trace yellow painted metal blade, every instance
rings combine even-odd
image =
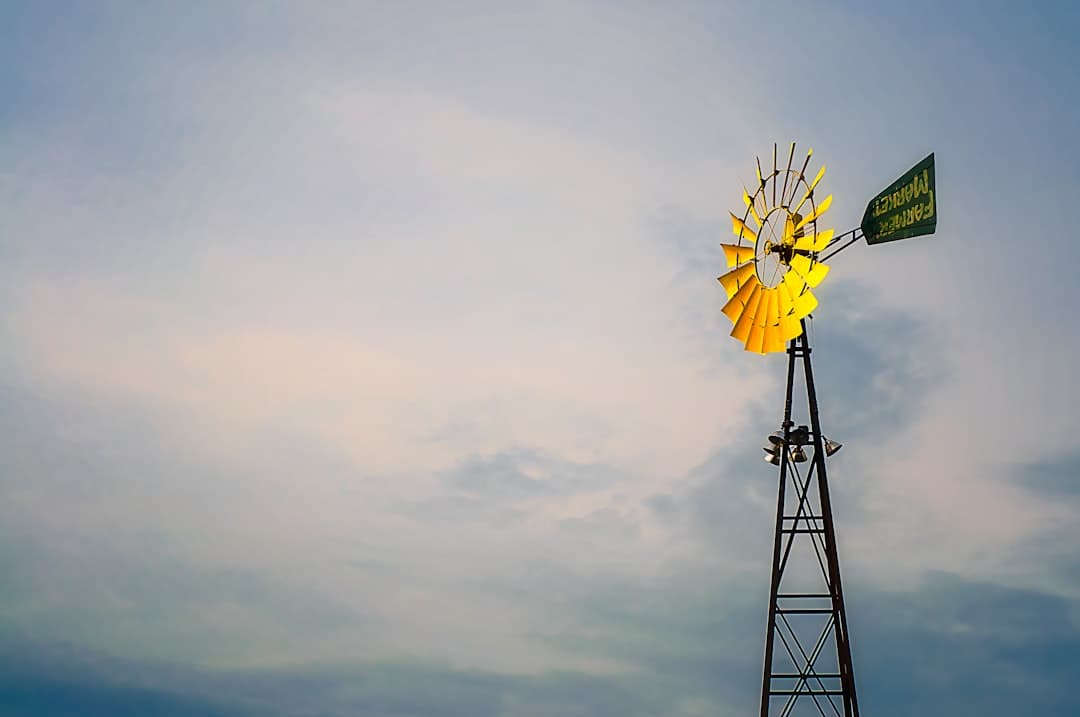
[[[750,196],[746,189],[744,187],[743,200],[749,210],[758,227],[762,227],[762,221],[756,210],[753,199]]]
[[[812,313],[819,303],[811,291],[808,289],[795,298],[793,306],[794,310],[793,317],[801,319]]]
[[[781,282],[776,286],[778,299],[778,314],[781,318],[791,313],[793,305],[793,298],[790,289],[787,284]]]
[[[823,215],[830,207],[834,196],[830,194],[818,205],[812,215],[815,220]]]
[[[795,300],[807,287],[805,280],[796,272],[792,271],[788,271],[783,275],[782,283],[789,289],[793,305]]]
[[[794,313],[796,304],[794,299],[799,294],[794,294],[790,286],[785,280],[776,286],[778,290],[780,339],[784,342],[789,341],[802,333],[801,323]],[[793,272],[788,272],[793,275],[793,280],[800,283],[799,292],[805,289],[805,283]]]
[[[765,288],[762,292],[754,319],[753,326],[746,342],[746,349],[759,353],[765,353],[765,342],[767,333],[770,328],[778,323],[778,291],[774,288]]]
[[[731,214],[733,229],[733,233],[740,238],[744,238],[751,242],[755,242],[757,238],[756,233],[751,230],[741,219],[732,213]]]
[[[799,319],[793,316],[782,316],[780,323],[780,337],[784,343],[802,334],[802,325]]]
[[[795,222],[792,215],[788,214],[786,218],[782,240],[783,244],[788,244],[794,238],[795,232]]]
[[[730,335],[740,341],[746,341],[749,335],[760,299],[763,287],[759,284],[757,284],[748,299],[743,312],[736,322]]]
[[[813,194],[814,189],[824,176],[826,170],[824,164],[819,170],[815,178],[808,187],[806,192],[797,205],[794,211],[797,212],[803,205]]]
[[[761,286],[760,282],[755,274],[746,282],[739,289],[729,300],[721,310],[733,323],[737,321],[740,316],[743,312],[751,294],[756,287],[760,290]]]
[[[751,351],[757,353],[764,353],[763,346],[766,330],[763,326],[755,325],[751,327],[748,337],[744,343],[744,350]]]
[[[830,229],[818,233],[813,235],[807,235],[799,238],[795,243],[794,248],[797,250],[803,250],[816,252],[820,252],[824,250],[832,240],[834,235],[834,230]]]
[[[783,336],[783,332],[782,325],[778,325],[770,326],[765,329],[765,335],[763,343],[763,353],[781,352],[785,350],[786,342]]]
[[[810,292],[810,288],[797,271],[788,271],[784,276],[783,283],[792,295],[792,315],[797,319],[801,319],[812,311],[818,304],[818,300]]]
[[[733,296],[744,283],[749,280],[751,276],[756,276],[755,272],[755,268],[752,263],[748,263],[736,268],[729,272],[718,277],[718,280],[724,288],[729,298]]]
[[[754,320],[754,326],[765,327],[775,322],[777,309],[777,291],[774,286],[769,288],[763,288],[762,294]]]
[[[832,241],[835,233],[833,229],[829,229],[814,235],[814,243],[811,250],[815,252],[820,252],[825,250]]]
[[[809,287],[814,287],[818,286],[828,273],[830,267],[824,263],[813,261],[809,258],[803,255],[794,255],[791,260],[790,265],[793,271],[797,272],[805,281]]]
[[[753,246],[742,246],[727,244],[720,244],[723,250],[729,267],[733,267],[742,263],[753,260],[755,254]]]
[[[801,220],[801,222],[796,226],[796,230],[808,223],[815,220],[824,214],[829,208],[832,202],[833,196],[829,195],[826,199],[816,206],[815,210]]]

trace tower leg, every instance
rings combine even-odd
[[[841,717],[858,717],[858,708],[827,475],[826,460],[805,324],[803,333],[789,344],[782,445],[760,707],[760,717],[796,717],[802,713]],[[795,379],[801,365],[811,425],[796,428],[791,418]],[[807,447],[813,453],[802,472],[794,460],[792,450]]]

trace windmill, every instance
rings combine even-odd
[[[825,172],[824,165],[808,180],[812,149],[798,167],[793,142],[785,166],[779,165],[777,147],[774,143],[771,171],[765,171],[757,160],[757,188],[752,194],[744,188],[742,215],[730,214],[737,243],[722,245],[729,271],[718,278],[729,298],[721,310],[734,324],[731,335],[749,351],[761,354],[788,353],[785,403],[781,429],[768,437],[764,460],[780,469],[760,707],[760,717],[812,714],[858,717],[859,711],[825,460],[842,447],[822,433],[805,323],[819,303],[813,292],[829,274],[827,260],[863,237],[871,245],[935,232],[937,220],[933,153],[919,163],[870,201],[860,226],[839,236],[818,224],[832,203],[831,194],[819,202],[815,194]],[[807,402],[809,425],[797,425],[792,416],[797,379]]]

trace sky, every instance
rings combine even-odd
[[[1080,321],[1071,309],[1080,255],[1068,209],[1080,191],[1078,7],[1060,2],[587,2],[0,2],[0,683],[3,715],[133,715],[479,717],[744,715],[758,707],[777,475],[760,459],[762,441],[782,420],[784,357],[748,355],[727,333],[721,247],[759,157],[794,140],[827,167],[828,227],[855,228],[868,200],[928,153],[937,155],[937,234],[879,246],[856,245],[834,260],[810,328],[824,432],[845,444],[829,466],[860,706],[872,714],[1075,715],[1080,652],[1080,443],[1071,427],[1080,390],[1074,371]]]

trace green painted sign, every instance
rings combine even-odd
[[[934,163],[934,154],[931,153],[882,192],[872,199],[868,205],[861,223],[861,228],[868,244],[872,245],[934,233],[937,221]]]

